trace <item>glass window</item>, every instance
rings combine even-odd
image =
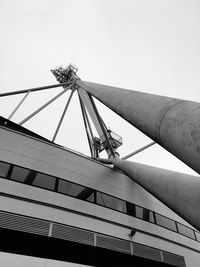
[[[154,223],[154,217],[153,212],[148,210],[148,209],[138,206],[135,207],[136,217],[146,221]]]
[[[125,212],[126,214],[126,202],[122,200],[116,198],[100,192],[97,192],[97,204],[101,204],[100,205],[108,207],[114,209],[118,211]]]
[[[16,166],[14,166],[10,179],[21,182],[25,182],[26,179],[30,171],[30,170]]]
[[[152,211],[149,211],[149,222],[155,223],[154,215]]]
[[[94,204],[95,200],[95,192],[93,191],[91,195],[90,193],[90,197],[89,195],[85,200],[90,201],[88,202],[93,202]]]
[[[178,229],[178,231],[179,233],[184,235],[193,239],[195,239],[194,232],[192,229],[186,226],[179,223],[177,223]]]
[[[200,233],[195,231],[196,239],[199,243],[200,241]]]
[[[136,216],[136,209],[135,204],[128,202],[126,202],[127,214],[134,217]]]
[[[39,173],[37,173],[33,178],[31,183],[32,185],[40,187],[51,190],[54,190],[56,181],[56,178],[45,174]]]
[[[155,213],[156,218],[156,222],[158,226],[159,225],[174,231],[178,231],[176,229],[176,226],[175,221],[172,220],[159,214]]]
[[[82,187],[82,191],[81,189],[80,193],[78,193],[76,197],[82,200],[91,201],[89,202],[94,202],[94,195],[95,197],[94,192],[94,190],[90,188],[84,187]]]
[[[3,163],[5,162],[0,162],[0,177],[7,177],[8,172],[10,165],[11,164]]]
[[[143,208],[139,206],[136,206],[136,217],[142,219],[143,219]]]
[[[59,181],[58,188],[58,192],[71,196],[82,198],[81,197],[82,192],[86,189],[84,186],[78,185],[61,179]]]

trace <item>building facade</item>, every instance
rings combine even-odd
[[[13,123],[9,124],[7,120],[2,119],[0,129],[0,229],[2,240],[0,250],[0,266],[78,266],[82,265],[93,266],[179,266],[196,267],[200,266],[200,233],[158,200],[124,174],[95,160],[76,152],[57,145],[31,133]]]

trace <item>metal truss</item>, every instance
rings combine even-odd
[[[89,146],[91,155],[94,158],[98,158],[100,153],[104,150],[108,153],[108,157],[115,156],[116,150],[122,143],[122,139],[118,136],[109,130],[107,128],[104,122],[99,113],[95,103],[92,96],[83,89],[76,81],[81,79],[76,75],[77,68],[70,64],[67,68],[60,67],[56,69],[51,71],[59,83],[52,85],[33,88],[4,93],[0,94],[0,97],[4,97],[16,95],[21,94],[25,94],[23,97],[11,113],[8,118],[9,121],[13,116],[19,109],[30,94],[34,92],[51,89],[59,87],[63,87],[63,90],[32,113],[21,121],[18,125],[23,125],[41,111],[52,103],[69,90],[71,90],[71,92],[68,99],[62,114],[55,131],[52,140],[54,143],[57,136],[67,111],[72,98],[75,91],[77,91],[79,99],[84,125]],[[140,152],[155,144],[155,142],[153,142],[123,157],[122,159],[127,159]],[[98,133],[99,137],[95,137],[92,130],[90,118]]]

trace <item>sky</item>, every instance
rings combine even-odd
[[[71,62],[78,67],[78,76],[83,80],[149,93],[195,101],[199,102],[200,96],[200,15],[200,1],[195,0],[74,0],[0,0],[0,32],[1,36],[0,49],[0,93],[53,84],[57,83],[50,70],[60,65],[66,66]],[[74,95],[63,123],[55,142],[83,153],[89,156],[89,148],[86,137],[77,96]],[[98,109],[108,128],[123,137],[123,145],[118,151],[122,157],[152,141],[132,126],[101,104],[97,102]],[[28,122],[24,126],[48,138],[52,139],[54,132],[67,100],[70,93],[66,93],[51,105]],[[131,158],[132,161],[191,174],[196,173],[157,144],[150,148]],[[26,101],[13,117],[12,120],[18,123],[40,106],[62,90],[58,88],[46,91],[30,94]],[[0,113],[7,118],[22,98],[22,94],[17,96],[0,98]]]

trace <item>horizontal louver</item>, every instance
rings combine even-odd
[[[94,246],[94,233],[89,231],[84,230],[72,227],[54,223],[53,226],[52,237],[66,240],[76,242]]]
[[[165,251],[161,252],[163,253],[163,260],[165,263],[172,264],[174,266],[180,267],[184,267],[186,266],[185,263],[184,258],[182,256],[176,255]]]
[[[49,226],[49,222],[33,218],[29,217],[21,216],[20,215],[3,212],[0,212],[0,227],[3,228],[9,229],[26,232],[41,235],[48,236]]]
[[[97,238],[97,246],[100,247],[104,248],[121,252],[129,254],[131,254],[130,246],[130,242],[128,241],[115,238],[109,237],[110,236],[100,235],[98,233]]]
[[[146,246],[134,243],[133,246],[133,252],[135,256],[137,256],[161,262],[162,261],[161,256],[160,250],[156,249]]]
[[[55,238],[79,243],[103,248],[124,253],[131,254],[131,243],[133,247],[133,255],[138,257],[147,258],[159,262],[163,261],[168,264],[179,267],[186,267],[184,257],[158,249],[150,247],[140,244],[121,239],[100,234],[90,231],[74,227],[48,221],[27,216],[10,213],[4,211],[0,211],[0,228],[2,228],[25,232],[40,235],[47,236]],[[95,238],[96,234],[96,242],[94,242]],[[49,236],[49,232],[51,233]]]

